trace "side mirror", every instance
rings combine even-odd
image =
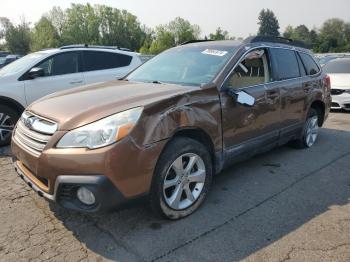
[[[34,79],[39,77],[43,77],[45,74],[44,69],[37,67],[32,68],[28,73],[28,77],[31,79]]]
[[[243,91],[237,90],[231,89],[233,88],[228,88],[227,91],[230,96],[235,97],[237,102],[243,105],[249,106],[253,106],[255,103],[255,98],[247,93]]]

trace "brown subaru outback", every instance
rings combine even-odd
[[[50,95],[34,103],[24,112],[13,133],[12,148],[15,168],[21,178],[41,196],[56,202],[66,208],[90,212],[111,209],[142,196],[147,196],[153,209],[168,218],[177,219],[191,214],[201,205],[209,191],[212,177],[228,165],[291,141],[301,148],[311,147],[316,141],[319,128],[327,117],[331,103],[329,78],[323,73],[310,51],[304,48],[301,43],[279,38],[252,37],[242,41],[192,41],[162,53],[140,67],[121,80],[93,85]]]

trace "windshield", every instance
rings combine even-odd
[[[209,83],[213,79],[228,60],[232,56],[235,49],[231,47],[216,47],[212,49],[209,49],[205,47],[179,47],[168,50],[157,56],[138,68],[127,77],[128,80],[138,82],[155,82],[170,83],[184,85],[193,85],[197,86],[203,84]]]
[[[6,60],[6,57],[0,57],[0,65],[4,64]]]
[[[341,59],[334,60],[328,63],[323,67],[323,71],[329,74],[334,74],[341,73],[350,74],[350,59],[343,59],[339,58]]]
[[[23,70],[27,69],[41,57],[45,56],[46,54],[47,53],[42,53],[38,52],[40,53],[35,53],[27,55],[2,68],[0,71],[0,76],[4,76],[12,74],[14,74]]]

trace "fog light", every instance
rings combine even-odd
[[[77,196],[79,200],[83,203],[87,205],[93,205],[95,202],[95,197],[93,193],[88,189],[85,187],[80,187],[77,191]]]

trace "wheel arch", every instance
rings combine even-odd
[[[24,106],[20,104],[20,103],[13,99],[8,97],[0,96],[0,104],[3,105],[7,106],[17,111],[19,115],[25,110]]]
[[[200,128],[196,127],[183,127],[183,128],[176,130],[173,135],[172,135],[163,149],[162,151],[163,153],[172,140],[178,137],[185,137],[190,138],[197,141],[206,147],[212,159],[213,169],[214,170],[216,170],[217,159],[216,158],[215,149],[213,141],[209,134],[204,130]]]
[[[310,108],[312,108],[316,110],[318,114],[319,119],[318,123],[320,127],[322,126],[325,120],[325,109],[326,107],[324,102],[320,100],[316,100],[311,103]]]

